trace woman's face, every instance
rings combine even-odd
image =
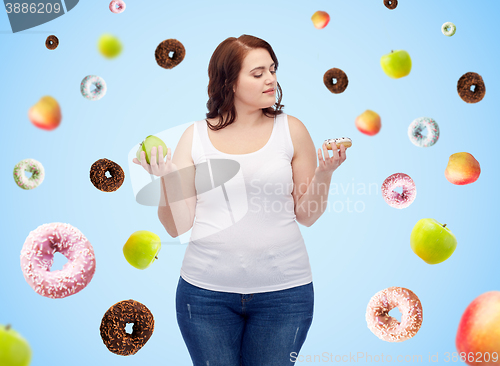
[[[249,51],[243,61],[241,70],[239,74],[238,79],[234,87],[235,99],[235,104],[236,108],[241,107],[260,109],[273,106],[276,102],[276,93],[277,81],[274,62],[267,50],[262,48],[258,48]],[[272,92],[265,92],[272,88]]]

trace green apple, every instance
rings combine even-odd
[[[149,135],[142,143],[141,141],[139,148],[136,153],[136,156],[139,161],[141,161],[140,156],[142,150],[146,153],[146,160],[148,164],[150,164],[151,156],[151,148],[156,145],[157,149],[157,153],[156,158],[158,163],[159,159],[159,154],[158,147],[161,145],[163,149],[163,159],[167,155],[168,149],[165,143],[159,138],[153,135]]]
[[[429,218],[425,218],[418,221],[415,225],[411,233],[410,240],[412,251],[428,264],[437,264],[443,262],[451,256],[455,250],[457,245],[457,241],[455,236],[445,224],[443,225],[434,219]]]
[[[121,53],[122,49],[122,45],[118,38],[110,34],[103,34],[98,41],[98,48],[102,55],[108,58],[113,58],[117,56]]]
[[[134,232],[123,246],[123,253],[129,264],[139,269],[146,269],[157,259],[157,255],[161,248],[161,242],[160,237],[153,233],[148,231],[143,230]]]
[[[389,77],[397,79],[406,76],[410,73],[412,65],[410,56],[407,51],[401,50],[397,50],[382,56],[380,60],[381,66],[383,70]]]
[[[0,324],[0,365],[5,366],[27,366],[31,363],[32,351],[27,340],[23,338],[20,334],[11,328],[10,325],[4,326]]]

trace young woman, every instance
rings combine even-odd
[[[176,296],[177,321],[194,366],[277,366],[294,364],[312,323],[314,300],[312,276],[305,244],[297,223],[309,227],[325,212],[332,173],[346,160],[345,146],[334,150],[330,158],[325,142],[317,152],[317,167],[314,144],[304,124],[296,118],[282,112],[281,89],[276,76],[278,61],[272,48],[266,41],[249,35],[227,38],[214,51],[209,64],[208,109],[207,118],[193,123],[183,134],[176,148],[173,160],[169,149],[165,159],[157,159],[156,146],[151,149],[151,161],[148,165],[143,152],[139,163],[151,174],[161,177],[162,189],[158,217],[172,238],[193,229],[181,269]],[[242,185],[227,183],[225,190],[213,189],[201,193],[202,177],[209,176],[206,163],[215,159],[236,161],[241,172]],[[164,156],[160,145],[157,156]],[[243,210],[246,214],[237,216]]]

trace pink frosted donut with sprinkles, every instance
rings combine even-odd
[[[110,2],[109,9],[112,11],[110,12],[117,13],[115,14],[121,13],[125,10],[126,6],[125,2],[121,0],[114,0]]]
[[[96,264],[93,247],[87,239],[77,228],[65,223],[51,223],[42,225],[30,233],[25,242],[21,251],[21,266],[24,277],[28,283],[38,294],[50,298],[63,298],[75,294],[85,288],[91,280],[95,272]],[[69,260],[61,270],[50,271],[54,260],[54,255],[57,251],[62,254]]]
[[[408,134],[411,141],[414,145],[421,147],[429,147],[435,144],[439,138],[439,127],[437,123],[431,118],[425,117],[421,117],[414,120],[410,125],[408,129]],[[427,135],[423,137],[422,132],[425,129],[427,129]]]
[[[381,187],[382,193],[383,198],[390,206],[395,208],[402,209],[408,207],[414,200],[416,196],[416,187],[414,181],[407,174],[401,173],[396,173],[386,178]],[[393,190],[399,187],[402,187],[402,194]]]
[[[371,299],[367,307],[366,314],[366,319],[368,327],[378,338],[388,342],[401,342],[409,339],[416,335],[422,325],[423,319],[423,311],[421,303],[418,297],[409,289],[398,287],[390,287],[375,294]],[[397,307],[401,313],[401,322],[388,314],[394,307]]]

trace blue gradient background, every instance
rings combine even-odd
[[[455,337],[460,317],[469,303],[482,293],[498,289],[498,150],[499,50],[496,24],[500,1],[400,1],[396,10],[388,10],[381,1],[218,1],[148,2],[128,0],[125,12],[115,15],[108,10],[108,1],[85,1],[55,21],[12,35],[6,12],[0,16],[2,157],[0,164],[2,197],[0,289],[0,324],[9,323],[29,341],[33,351],[32,365],[191,365],[190,358],[176,323],[175,294],[185,248],[168,235],[156,216],[156,208],[137,205],[131,186],[127,157],[129,150],[146,136],[205,117],[206,109],[209,59],[218,44],[228,37],[251,33],[271,43],[279,60],[278,79],[282,87],[285,112],[302,120],[318,148],[326,138],[349,136],[353,141],[345,163],[333,174],[330,201],[334,205],[310,228],[300,226],[309,252],[315,290],[315,315],[301,356],[330,354],[343,356],[359,352],[390,357],[421,355],[426,365],[429,354],[438,354],[441,365],[446,353],[456,352]],[[62,299],[49,299],[36,294],[24,280],[18,259],[27,234],[43,223],[66,222],[78,228],[93,243],[98,267],[91,283],[78,294]],[[400,344],[380,341],[366,326],[365,309],[372,295],[389,286],[409,287],[423,303],[424,323],[415,337]],[[102,317],[111,304],[131,298],[145,304],[155,316],[155,331],[148,343],[134,356],[122,357],[107,351],[98,332]],[[459,242],[453,257],[438,265],[428,265],[412,252],[408,237],[417,220],[428,217],[447,224]],[[164,242],[158,261],[142,272],[129,265],[122,254],[123,243],[137,229],[156,232]],[[385,178],[397,172],[407,173],[416,183],[418,196],[411,206],[400,211],[385,204],[379,189]],[[444,173],[450,154],[467,151],[481,163],[482,174],[474,184],[459,187],[446,181]],[[110,194],[97,190],[89,180],[90,165],[100,158],[109,158],[125,168],[126,180],[119,190]],[[44,131],[33,126],[27,116],[28,109],[46,94],[59,101],[64,119],[56,130]],[[31,157],[45,165],[46,180],[35,190],[25,191],[16,186],[12,174],[15,163]],[[435,118],[442,132],[438,143],[430,148],[418,148],[411,143],[406,132],[413,119],[424,116]],[[394,81],[384,74],[379,63],[381,55],[402,48],[410,53],[414,65],[409,76]],[[185,61],[170,71],[157,66],[153,53],[159,43],[167,38],[178,38],[186,48]],[[480,73],[486,83],[486,97],[478,104],[467,104],[459,98],[455,87],[460,76],[469,71]],[[92,102],[81,97],[78,84],[89,73],[103,77],[109,87],[105,98]],[[374,137],[363,135],[355,128],[354,119],[368,108],[378,112],[382,119],[382,130]],[[343,69],[350,79],[345,93],[334,95],[323,86],[323,73],[334,66]],[[118,36],[125,48],[117,59],[107,60],[97,51],[97,40],[104,32]],[[317,10],[327,11],[332,18],[326,29],[314,29],[310,17]],[[452,20],[458,28],[453,38],[442,35],[441,24]],[[51,33],[61,40],[57,50],[47,51],[44,42]],[[60,269],[66,260],[58,253],[53,269]]]

